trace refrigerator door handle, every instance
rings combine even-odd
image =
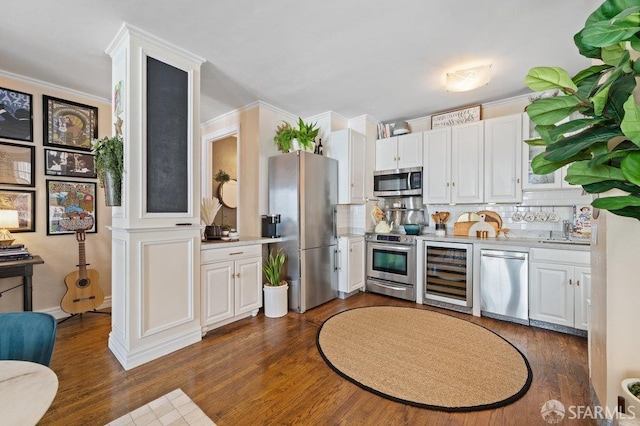
[[[336,238],[336,241],[338,237],[337,228],[337,209],[335,208],[334,207],[332,211],[333,229],[333,234],[335,240]]]
[[[340,270],[339,269],[338,264],[339,254],[339,250],[334,250],[334,271]]]

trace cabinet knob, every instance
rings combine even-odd
[[[449,187],[450,185],[450,184],[448,181],[446,184],[446,187]]]
[[[580,286],[580,283],[578,279],[576,282],[576,286]]]
[[[454,187],[455,187],[455,182],[452,182],[451,186]]]
[[[520,178],[517,178],[516,180],[516,184],[517,182],[519,184],[520,182]]]
[[[240,278],[240,274],[239,271],[236,275],[236,278]]]
[[[569,285],[570,285],[574,284],[572,283],[572,279],[569,279]]]

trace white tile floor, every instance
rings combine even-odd
[[[113,421],[105,426],[215,426],[215,423],[208,418],[205,414],[181,389],[177,389]]]

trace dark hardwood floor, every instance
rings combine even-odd
[[[241,425],[512,425],[546,424],[539,413],[542,406],[548,399],[557,399],[565,405],[590,405],[589,395],[586,339],[486,318],[479,318],[367,293],[360,293],[345,300],[337,299],[302,314],[289,313],[286,317],[276,319],[266,318],[263,314],[211,331],[198,343],[128,371],[123,369],[107,347],[111,317],[89,313],[60,324],[51,367],[59,377],[59,390],[51,407],[41,421],[40,425],[102,425],[177,388],[181,388],[218,426]],[[529,360],[533,373],[532,387],[523,398],[503,408],[467,413],[449,413],[416,408],[387,400],[362,389],[337,375],[322,360],[314,343],[320,324],[332,314],[351,308],[372,305],[396,305],[430,309],[466,319],[495,331],[520,349]],[[571,421],[564,419],[563,424],[592,424],[587,421]]]

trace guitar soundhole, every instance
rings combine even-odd
[[[79,279],[77,282],[77,286],[81,288],[85,288],[85,287],[89,286],[90,282],[90,280],[88,279]]]

